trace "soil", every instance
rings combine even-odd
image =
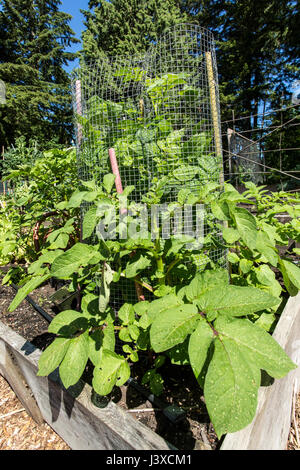
[[[194,450],[199,449],[216,450],[220,448],[221,442],[216,436],[205,407],[204,398],[196,380],[188,367],[173,366],[169,369],[167,363],[160,370],[164,379],[164,393],[158,398],[167,405],[175,405],[185,412],[183,419],[174,425],[164,414],[164,408],[150,401],[132,386],[115,387],[110,395],[101,400],[112,400],[138,420],[171,443],[179,450]],[[67,444],[62,441],[47,424],[39,427],[23,410],[4,417],[11,411],[16,411],[22,407],[4,379],[0,375],[0,421],[3,431],[0,441],[0,449],[68,449]],[[15,290],[10,286],[0,286],[0,320],[43,351],[54,340],[54,335],[47,333],[48,323],[25,299],[14,312],[8,313],[8,307],[15,295]],[[34,290],[30,295],[52,318],[57,312],[57,308],[48,298],[55,292],[55,288],[48,283]],[[299,438],[300,430],[300,393],[295,404],[294,417],[286,450],[300,450]],[[132,375],[139,383],[143,372],[135,364],[132,370]],[[90,382],[89,365],[85,374],[86,381]]]

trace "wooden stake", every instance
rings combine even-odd
[[[208,77],[210,98],[212,118],[213,122],[216,152],[218,158],[222,159],[222,153],[221,136],[219,126],[219,121],[216,94],[214,78],[212,59],[212,55],[210,51],[205,52]],[[224,174],[223,169],[221,166],[220,179],[220,185],[223,186],[224,184]]]
[[[81,95],[81,82],[80,80],[76,80],[75,84],[76,100],[76,111],[79,116],[82,116],[82,112]],[[81,143],[82,137],[82,126],[79,122],[77,125],[78,133],[78,146],[79,148]]]
[[[120,176],[118,164],[114,148],[111,148],[108,150],[112,171],[115,176],[115,186],[118,194],[122,194],[123,190],[121,178]],[[142,286],[135,279],[135,287],[138,300],[139,301],[144,301],[145,299]],[[122,208],[121,210],[121,214],[127,213],[127,209],[126,208]],[[130,254],[133,255],[134,253]]]

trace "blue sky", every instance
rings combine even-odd
[[[70,27],[72,28],[78,39],[81,39],[81,33],[84,27],[83,22],[84,18],[79,9],[88,9],[88,0],[82,0],[78,1],[74,0],[61,0],[60,10],[70,14],[73,17],[70,23]],[[70,50],[73,52],[77,51],[81,49],[81,45],[80,43],[73,45]],[[70,64],[65,70],[70,71],[77,65],[77,60],[76,62]]]

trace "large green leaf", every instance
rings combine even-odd
[[[95,367],[100,365],[102,361],[102,353],[104,349],[114,351],[115,345],[115,339],[114,328],[112,324],[108,324],[108,325],[102,328],[103,329],[98,329],[89,334],[89,357]]]
[[[39,376],[44,376],[48,375],[56,369],[62,361],[67,351],[71,341],[71,339],[69,338],[58,337],[43,351],[39,359],[38,365],[39,367],[37,374]]]
[[[257,234],[257,239],[255,249],[261,253],[271,265],[275,267],[277,266],[279,257],[275,248],[275,243],[271,241],[267,234],[260,230]]]
[[[275,273],[274,272],[268,265],[264,264],[263,264],[255,268],[255,272],[257,279],[262,285],[267,287],[266,288],[270,294],[278,298],[279,303],[281,302],[280,298],[279,298],[282,291],[282,288],[280,284],[276,279]]]
[[[97,223],[97,207],[95,206],[89,209],[84,216],[82,226],[82,239],[84,240],[88,238],[92,235]]]
[[[193,305],[185,304],[161,312],[161,314],[157,316],[152,324],[150,331],[150,338],[151,344],[155,352],[161,352],[167,350],[184,341],[188,334],[192,333],[196,326],[200,316],[198,313],[198,309]]]
[[[133,305],[128,303],[124,303],[118,312],[118,318],[121,320],[122,324],[127,325],[133,322],[135,318],[134,309]]]
[[[136,256],[135,256],[127,263],[125,271],[125,276],[128,278],[132,278],[151,265],[151,260],[147,257],[143,255],[138,255]]]
[[[209,352],[212,342],[214,338],[214,333],[211,327],[204,318],[200,316],[200,320],[195,331],[191,334],[189,342],[188,350],[190,362],[191,367],[200,386],[203,388],[208,362],[210,357]]]
[[[67,388],[77,383],[81,377],[84,371],[89,356],[89,352],[88,331],[70,340],[69,346],[61,364],[59,368],[59,372],[62,383]]]
[[[100,395],[106,395],[110,393],[115,385],[121,385],[127,381],[130,376],[130,369],[128,364],[125,358],[109,350],[103,349],[102,354],[102,360],[100,364],[96,368],[95,366],[92,384],[95,391]]]
[[[227,270],[221,268],[219,269],[211,270],[207,270],[202,273],[197,273],[194,278],[191,282],[185,289],[185,294],[188,300],[192,302],[203,294],[204,292],[217,286],[220,288],[229,284],[229,278]]]
[[[219,438],[226,433],[238,431],[250,423],[254,417],[257,406],[257,394],[260,382],[260,372],[247,358],[236,342],[226,337],[216,338],[214,342],[214,351],[205,377],[204,392],[205,401],[209,415],[215,430]]]
[[[65,336],[69,336],[73,334],[77,331],[83,329],[85,330],[88,326],[88,322],[87,318],[83,316],[83,314],[77,311],[71,310],[66,310],[61,312],[54,317],[48,329],[49,333],[59,334]]]
[[[183,305],[183,300],[178,297],[174,294],[169,294],[153,301],[148,305],[147,309],[147,313],[151,322],[157,317],[159,317],[162,312],[173,307],[180,306],[178,305]]]
[[[16,295],[10,305],[8,310],[11,312],[16,309],[21,302],[25,299],[27,295],[48,279],[51,277],[49,273],[45,275],[31,278],[25,285],[20,288],[19,289]]]
[[[215,323],[215,328],[222,337],[234,341],[238,346],[241,352],[245,354],[259,369],[263,369],[271,376],[275,378],[280,378],[284,376],[291,370],[297,367],[291,360],[280,346],[271,335],[258,326],[246,319],[231,318],[219,317]]]
[[[231,206],[231,212],[236,224],[237,229],[242,239],[246,245],[251,249],[255,249],[256,245],[257,237],[257,229],[256,220],[254,216],[249,212],[245,209],[235,207]]]
[[[102,181],[103,186],[108,193],[110,193],[112,189],[116,178],[114,174],[106,174],[103,178],[103,183]]]
[[[235,229],[231,228],[225,228],[227,227],[223,228],[223,237],[226,242],[230,244],[232,244],[236,242],[240,237],[240,233]]]
[[[64,253],[56,258],[51,266],[50,275],[60,279],[66,279],[76,272],[82,266],[86,266],[89,264],[96,264],[103,258],[97,250],[93,247],[82,243],[77,243],[72,247]]]
[[[282,272],[285,284],[291,296],[295,296],[300,288],[300,271],[299,267],[294,264],[293,262],[285,260],[281,260],[280,263],[281,272]]]
[[[217,287],[204,292],[197,300],[197,304],[200,309],[206,313],[217,312],[222,315],[233,316],[242,316],[262,310],[266,309],[278,304],[278,299],[265,292],[260,289],[253,287],[245,287],[230,285],[226,286]]]

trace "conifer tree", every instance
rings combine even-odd
[[[102,1],[90,0],[89,5],[89,10],[81,10],[85,17],[85,23],[86,29],[83,33],[82,37],[83,41],[83,56],[86,61],[90,61],[103,54],[107,56],[113,56],[144,53],[165,29],[177,23],[184,22],[187,18],[187,14],[182,14],[177,0],[106,0]]]
[[[32,136],[41,142],[52,140],[65,144],[69,142],[72,134],[72,121],[71,98],[68,73],[63,68],[70,60],[74,60],[75,54],[65,50],[73,43],[78,42],[69,25],[71,16],[59,10],[61,4],[60,0],[2,0],[3,7],[0,13],[0,78],[6,83],[6,105],[0,105],[0,144],[7,146],[15,140],[18,136],[23,135],[28,139]]]

